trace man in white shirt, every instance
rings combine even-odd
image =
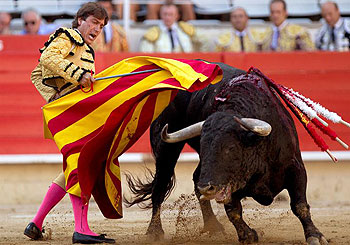
[[[178,22],[179,16],[178,8],[173,4],[166,4],[161,7],[160,12],[161,22],[158,26],[154,26],[147,30],[142,39],[139,48],[141,52],[164,52],[168,53],[175,52],[191,52],[195,51],[195,46],[197,42],[197,38],[194,26],[182,21]]]
[[[317,49],[321,50],[338,51],[349,51],[350,47],[350,20],[342,18],[337,4],[331,1],[328,1],[323,4],[321,9],[322,11],[322,16],[326,22],[321,28],[318,33],[316,37],[316,45]]]

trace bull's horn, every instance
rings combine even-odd
[[[270,133],[272,129],[271,125],[264,121],[258,119],[248,118],[241,118],[241,119],[235,116],[234,117],[235,121],[239,123],[244,129],[251,131],[261,136],[268,136]]]
[[[161,135],[162,140],[168,143],[175,143],[199,136],[201,133],[202,126],[204,122],[205,121],[202,121],[195,124],[189,126],[180,130],[169,134],[167,133],[168,125],[168,124],[165,125],[162,130]]]

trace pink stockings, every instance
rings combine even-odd
[[[32,221],[42,231],[42,225],[44,220],[46,216],[57,203],[65,196],[66,192],[64,189],[55,183],[52,183],[47,192],[44,198],[43,202],[42,202],[36,215]],[[83,205],[80,197],[69,194],[70,198],[73,208],[75,223],[75,231],[82,234],[97,236],[97,234],[91,231],[88,225],[87,218],[88,209],[88,205]]]
[[[55,205],[65,196],[66,192],[64,189],[55,183],[52,183],[47,192],[42,203],[41,204],[37,213],[32,222],[36,224],[37,227],[41,230],[42,230],[42,225],[44,220],[46,216]]]
[[[87,235],[97,236],[99,235],[91,231],[88,225],[87,217],[88,209],[88,204],[84,205],[83,204],[80,197],[75,196],[71,194],[69,194],[73,208],[75,223],[75,231],[79,233]]]

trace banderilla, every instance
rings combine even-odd
[[[95,78],[95,81],[103,80],[113,78],[123,77],[133,75],[141,74],[150,72],[154,72],[164,70],[161,68],[155,68],[157,69],[153,69],[141,71],[126,73],[117,75],[109,76],[97,78]]]

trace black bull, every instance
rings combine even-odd
[[[275,196],[284,189],[288,190],[290,197],[290,204],[293,212],[299,219],[304,229],[305,238],[309,244],[327,244],[326,240],[312,222],[310,212],[310,208],[306,199],[306,190],[307,178],[305,168],[301,156],[297,134],[292,118],[281,102],[266,85],[260,76],[250,75],[242,76],[245,72],[221,63],[219,64],[223,71],[223,80],[215,85],[211,85],[202,90],[193,93],[179,92],[174,100],[152,124],[150,133],[152,149],[156,160],[156,171],[152,179],[145,184],[139,179],[127,175],[127,179],[130,189],[135,195],[134,200],[125,200],[129,205],[140,204],[148,208],[153,207],[152,217],[147,233],[157,239],[164,234],[160,217],[160,208],[162,203],[169,195],[175,183],[174,169],[181,151],[186,143],[199,153],[200,161],[193,175],[196,196],[199,200],[204,222],[203,231],[216,232],[224,229],[214,216],[209,200],[214,198],[219,202],[223,203],[228,217],[235,227],[240,241],[246,243],[258,242],[257,233],[246,224],[242,217],[241,199],[245,197],[251,197],[264,206],[272,203]],[[161,138],[161,133],[164,126],[168,123],[170,133],[204,120],[206,120],[201,128],[201,135],[174,143],[166,143]],[[238,118],[254,118],[262,120],[271,125],[272,129],[268,136],[261,136],[249,130],[240,124]],[[150,198],[152,203],[145,204]]]

